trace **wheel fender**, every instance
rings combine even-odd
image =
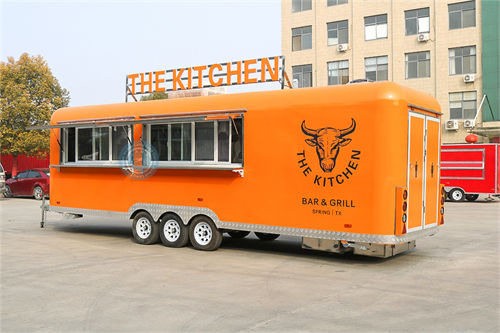
[[[152,204],[144,203],[136,203],[130,207],[129,212],[128,212],[132,219],[138,211],[146,211],[152,216],[155,221],[159,221],[161,217],[165,214],[170,212],[175,214],[182,220],[184,224],[188,224],[195,216],[202,215],[206,216],[212,219],[215,224],[217,228],[221,228],[221,224],[218,217],[211,209],[202,207],[177,206],[171,205]]]

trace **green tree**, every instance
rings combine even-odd
[[[140,101],[158,100],[162,99],[166,99],[168,98],[168,94],[164,92],[154,92],[148,95],[142,96],[141,95]]]
[[[49,124],[52,113],[56,110],[69,104],[69,92],[61,87],[44,59],[40,56],[31,56],[24,52],[17,61],[12,57],[8,57],[7,62],[0,62],[0,153],[5,154],[13,154],[14,160],[12,174],[17,174],[17,156],[23,154],[30,156],[46,156],[49,150],[50,142],[50,130],[28,130],[26,127]]]

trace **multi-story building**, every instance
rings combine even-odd
[[[286,60],[286,69],[298,87],[319,86],[344,84],[357,79],[368,79],[374,81],[390,80],[433,95],[441,104],[443,115],[442,143],[464,142],[465,135],[476,132],[482,142],[500,142],[499,61],[499,33],[500,1],[496,0],[327,0],[282,0],[282,52]]]

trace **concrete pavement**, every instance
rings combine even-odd
[[[190,247],[174,249],[160,245],[142,246],[133,242],[129,222],[90,218],[66,220],[51,212],[45,229],[39,229],[40,203],[32,199],[6,199],[0,198],[1,261],[1,332],[52,331],[76,332],[87,331],[244,332],[322,332],[345,331],[377,332],[468,331],[499,332],[499,222],[500,202],[446,203],[446,225],[434,236],[417,241],[417,249],[389,259],[380,259],[301,250],[299,238],[283,237],[268,243],[257,240],[254,236],[240,240],[225,237],[220,249],[214,252],[200,252]]]

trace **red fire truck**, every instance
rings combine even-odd
[[[469,201],[473,201],[477,199],[479,194],[500,195],[500,186],[498,172],[500,163],[499,159],[500,155],[500,144],[493,143],[491,144],[446,144],[441,146],[441,182],[445,187],[448,197],[452,201],[461,201],[465,199]]]

